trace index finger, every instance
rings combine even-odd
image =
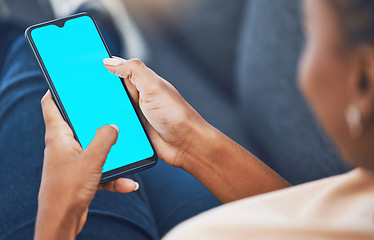
[[[48,90],[41,100],[41,104],[46,130],[46,132],[53,130],[61,130],[65,132],[69,132],[69,134],[73,135],[71,130],[63,118],[55,103],[49,90]]]
[[[158,85],[162,82],[156,73],[145,65],[141,60],[137,59],[126,60],[116,57],[106,58],[103,60],[105,66],[107,70],[125,79],[129,79],[135,86],[139,92],[145,94],[150,91],[155,90]]]

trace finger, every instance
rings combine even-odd
[[[129,193],[135,191],[137,191],[139,187],[139,184],[131,179],[123,178],[119,178],[119,179],[101,184],[99,184],[98,190],[105,190],[113,192],[124,193]]]
[[[48,127],[52,124],[58,122],[64,122],[64,121],[55,103],[49,90],[48,90],[41,100],[41,105],[44,119],[46,126],[47,127]]]
[[[128,77],[127,75],[125,78],[125,76],[116,72],[117,74],[115,75],[118,75],[123,79],[126,86],[131,96],[135,102],[138,107],[139,104],[139,93],[137,89],[133,83],[132,83]],[[111,64],[113,65],[120,64],[126,60],[117,57],[113,57],[106,60],[104,58],[104,65],[108,68],[109,68],[112,60],[113,58],[115,62]],[[105,64],[109,62],[109,64]],[[119,61],[116,61],[117,60]]]
[[[139,93],[135,86],[131,83],[129,79],[124,79],[125,84],[129,92],[137,107],[139,107]]]
[[[134,84],[138,91],[143,93],[154,90],[163,82],[152,70],[145,66],[145,65],[141,60],[137,59],[126,60],[116,57],[111,58],[107,58],[103,60],[105,67],[111,72],[123,78],[128,79]]]
[[[55,103],[49,90],[48,90],[41,100],[41,104],[43,115],[44,120],[46,128],[46,135],[50,133],[54,133],[52,134],[56,136],[63,134],[73,136],[73,134],[70,128],[63,118],[58,109]]]
[[[119,130],[117,126],[113,125],[107,125],[100,128],[96,131],[96,135],[84,152],[85,156],[84,159],[88,159],[87,160],[90,166],[97,167],[102,167],[111,148],[116,142],[118,137],[118,132]]]

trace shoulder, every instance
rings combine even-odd
[[[359,233],[363,236],[374,237],[374,223],[371,219],[374,215],[374,208],[369,203],[374,201],[374,178],[368,177],[361,170],[357,169],[345,174],[324,179],[300,185],[286,189],[241,200],[228,204],[219,207],[201,214],[179,225],[167,235],[165,239],[248,239],[248,237],[265,237],[281,239],[300,239],[319,235],[323,237],[330,236],[334,239],[354,238]],[[358,205],[358,202],[367,203]],[[366,183],[371,181],[371,184],[361,184]]]

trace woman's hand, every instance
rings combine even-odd
[[[159,76],[137,59],[129,60],[113,57],[115,58],[104,59],[104,64],[109,71],[123,78],[127,87],[135,102],[139,106],[141,111],[145,118],[144,121],[149,134],[160,158],[172,166],[183,168],[184,161],[189,152],[191,146],[204,130],[205,131],[211,127],[183,98],[171,84]]]
[[[171,165],[182,168],[191,174],[207,187],[222,203],[233,201],[246,197],[279,189],[289,186],[288,183],[245,149],[240,146],[206,122],[182,97],[172,85],[148,68],[139,60],[125,60],[116,58],[104,59],[104,63],[109,71],[123,78],[130,93],[142,112],[146,121],[144,121],[153,143],[160,158]]]
[[[116,142],[118,135],[118,128],[114,125],[108,126],[104,126],[97,130],[96,135],[86,150],[83,150],[79,144],[74,138],[73,134],[69,126],[63,119],[53,100],[49,91],[48,91],[41,101],[46,130],[44,160],[42,178],[39,194],[39,200],[38,214],[35,235],[35,239],[53,239],[57,236],[62,239],[74,239],[85,223],[89,206],[97,190],[106,190],[125,193],[131,192],[138,189],[139,185],[131,179],[118,179],[114,181],[99,185],[102,172],[102,167],[111,148]]]

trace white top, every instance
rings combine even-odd
[[[216,239],[285,239],[289,240],[300,239],[374,239],[374,172],[359,168],[345,174],[324,179],[253,197],[248,198],[224,205],[203,213],[180,224],[165,236],[164,240],[179,239]]]

